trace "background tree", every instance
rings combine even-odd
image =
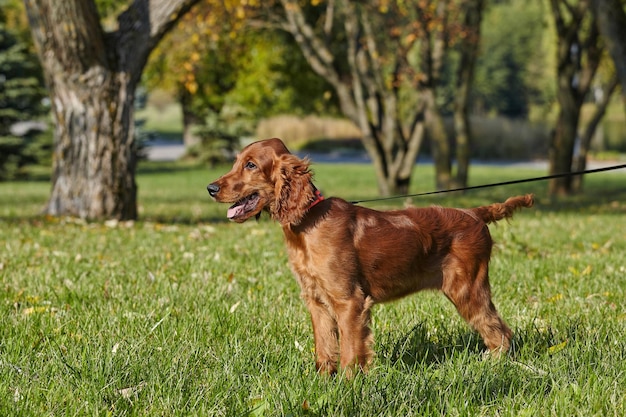
[[[578,148],[574,154],[572,171],[583,171],[587,169],[587,161],[594,135],[608,108],[613,93],[618,85],[618,79],[614,72],[611,77],[600,85],[595,87],[594,100],[594,106],[590,117],[580,136]],[[572,192],[579,192],[582,190],[584,175],[579,175],[572,178],[571,188]]]
[[[434,163],[436,188],[440,190],[450,188],[452,176],[451,146],[443,122],[441,104],[438,99],[440,90],[442,86],[443,73],[446,56],[452,35],[450,23],[451,2],[444,0],[438,1],[425,2],[421,6],[416,7],[417,13],[418,31],[415,35],[420,39],[417,43],[419,52],[419,65],[417,74],[418,105],[421,109],[426,131],[430,140],[432,154]]]
[[[53,167],[51,196],[44,211],[51,215],[73,215],[85,218],[106,218],[133,219],[137,217],[135,170],[136,164],[136,152],[133,134],[133,106],[136,88],[149,55],[160,40],[198,0],[136,0],[117,16],[117,26],[110,30],[103,29],[96,5],[93,0],[24,0],[33,36],[42,64],[52,104],[52,112],[55,122]]]
[[[407,193],[415,160],[427,130],[432,141],[435,156],[438,188],[447,188],[450,181],[450,149],[443,125],[437,95],[441,80],[441,72],[450,41],[458,35],[458,4],[451,1],[404,2],[383,0],[366,2],[329,0],[325,1],[299,2],[292,0],[281,0],[282,14],[271,11],[268,18],[293,36],[310,66],[333,87],[342,113],[359,127],[363,133],[362,141],[375,167],[379,190],[382,195]]]
[[[324,99],[324,94],[329,88],[324,81],[314,74],[302,57],[297,46],[287,34],[251,25],[258,10],[253,2],[229,1],[207,1],[200,4],[187,14],[159,45],[148,64],[144,76],[145,85],[150,89],[155,88],[164,89],[178,99],[183,111],[184,139],[186,146],[202,139],[202,145],[188,152],[220,153],[220,149],[208,149],[227,143],[222,139],[251,135],[258,119],[281,113],[306,114],[313,112],[333,112],[333,100]]]
[[[29,45],[16,26],[9,30],[7,23],[15,25],[18,15],[16,6],[3,1],[0,11],[0,180],[13,179],[21,175],[20,170],[25,165],[38,162],[49,149],[46,149],[46,142],[38,139],[31,134],[16,135],[14,127],[17,122],[36,120],[46,114],[46,110],[42,104],[42,100],[45,96],[41,70],[35,53],[29,50]]]
[[[559,107],[559,111],[549,153],[549,174],[572,172],[573,158],[576,141],[580,139],[578,133],[581,108],[588,93],[602,57],[602,49],[599,39],[599,33],[589,9],[589,2],[585,0],[572,4],[567,0],[550,0],[551,8],[558,40],[557,51],[557,96]],[[572,177],[567,176],[550,180],[549,185],[549,192],[550,196],[567,195],[572,192]]]
[[[598,30],[602,35],[608,50],[614,62],[618,79],[621,86],[621,95],[625,113],[626,111],[626,15],[624,2],[619,0],[591,0],[591,6],[596,18]]]
[[[522,0],[514,0],[503,2],[489,2],[481,30],[481,52],[477,60],[476,71],[471,100],[475,114],[499,115],[510,118],[524,119],[528,117],[531,107],[553,102],[555,98],[554,76],[556,71],[550,67],[551,63],[548,54],[554,54],[552,44],[556,42],[556,37],[545,29],[545,17],[549,10],[544,7],[542,2]]]
[[[457,170],[455,186],[460,187],[467,186],[468,180],[470,160],[471,131],[469,117],[470,92],[473,84],[476,62],[479,52],[481,23],[484,4],[484,0],[466,0],[461,3],[461,13],[464,17],[461,29],[463,33],[458,45],[460,52],[460,59],[457,69],[454,104],[454,125],[456,150]]]
[[[239,63],[245,49],[245,45],[238,34],[241,29],[245,10],[240,1],[209,1],[203,2],[186,14],[173,30],[169,32],[152,54],[144,74],[144,82],[148,90],[160,89],[174,96],[181,105],[183,126],[183,138],[185,145],[190,146],[198,142],[199,138],[195,133],[196,126],[203,124],[207,116],[221,113],[227,93],[234,88],[238,75]]]

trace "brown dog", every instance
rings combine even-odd
[[[238,155],[232,170],[207,187],[211,196],[218,202],[235,203],[228,209],[227,218],[240,223],[266,210],[282,226],[292,269],[302,289],[302,294],[312,317],[318,372],[336,373],[339,361],[341,368],[350,372],[355,365],[365,370],[372,359],[372,336],[370,328],[370,308],[375,303],[390,301],[424,289],[439,289],[450,299],[464,319],[479,332],[488,348],[494,352],[506,351],[510,345],[511,331],[499,316],[492,302],[488,274],[492,240],[486,224],[511,217],[516,208],[533,206],[533,195],[511,197],[504,202],[466,210],[440,207],[418,208],[381,212],[351,204],[339,198],[324,199],[313,184],[308,161],[291,154],[280,139],[271,139],[250,144]]]

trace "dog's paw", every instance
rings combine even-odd
[[[316,368],[318,373],[323,375],[327,375],[331,376],[336,374],[337,372],[337,363],[332,361],[317,361],[316,364]]]

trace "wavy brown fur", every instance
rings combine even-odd
[[[349,375],[355,369],[366,369],[372,360],[371,308],[373,304],[393,300],[424,289],[440,289],[454,305],[459,313],[482,337],[488,349],[496,353],[509,349],[512,332],[499,316],[491,299],[488,271],[492,242],[487,223],[510,217],[517,208],[533,206],[532,195],[512,197],[504,202],[467,210],[437,207],[417,208],[389,211],[378,211],[351,204],[340,198],[333,198],[317,201],[308,162],[291,154],[278,138],[254,143],[242,150],[230,172],[208,186],[209,192],[219,202],[236,203],[228,212],[234,222],[243,222],[265,210],[282,226],[291,267],[298,282],[312,319],[316,354],[316,366],[319,372],[333,374],[341,367]]]
[[[505,218],[510,218],[516,210],[523,207],[528,208],[532,207],[534,204],[534,197],[531,193],[526,195],[511,197],[507,199],[504,203],[495,203],[490,205],[471,209],[475,214],[487,224],[492,223]]]

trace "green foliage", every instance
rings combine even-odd
[[[239,138],[246,136],[250,136],[252,132],[252,123],[247,115],[237,112],[228,112],[233,108],[226,108],[220,114],[212,113],[207,116],[202,126],[197,129],[197,134],[200,138],[200,142],[187,150],[187,157],[195,160],[199,162],[208,164],[212,167],[219,163],[232,161],[236,149],[239,149]]]
[[[247,27],[246,18],[238,15],[240,10],[228,3],[196,8],[164,41],[151,58],[144,75],[144,81],[149,88],[157,87],[166,90],[179,99],[185,110],[194,115],[196,122],[210,121],[214,114],[239,112],[256,121],[260,118],[282,113],[308,114],[312,112],[337,113],[336,103],[327,84],[313,73],[290,36],[280,32]]]
[[[542,198],[537,208],[520,212],[513,221],[490,228],[496,242],[490,270],[494,302],[514,331],[514,353],[500,361],[483,357],[480,339],[458,316],[453,307],[441,294],[424,292],[393,303],[373,307],[376,358],[369,374],[352,379],[318,377],[314,370],[312,331],[297,285],[289,269],[280,226],[263,218],[240,225],[224,222],[226,207],[210,201],[204,186],[226,170],[226,166],[211,170],[145,163],[138,176],[142,222],[89,223],[72,219],[43,218],[36,215],[48,195],[48,183],[0,183],[0,389],[0,415],[64,415],[357,416],[492,416],[625,415],[626,329],[625,232],[624,174],[616,172],[589,177],[594,193],[552,205]],[[328,195],[337,194],[350,198],[360,193],[377,196],[373,167],[365,165],[314,165],[318,184]],[[497,201],[512,193],[543,190],[542,183],[415,201],[417,205],[441,204],[463,207]],[[475,181],[519,178],[542,172],[515,168],[475,167]],[[425,187],[431,183],[432,168],[419,167],[415,173]]]
[[[226,101],[231,105],[244,108],[256,119],[284,113],[301,115],[314,113],[337,114],[337,101],[330,92],[332,88],[322,79],[314,74],[291,37],[282,32],[250,32],[245,54],[241,57],[235,87],[227,94]]]
[[[96,6],[101,17],[105,19],[110,18],[118,14],[125,7],[130,4],[130,0],[95,0]]]
[[[40,68],[36,56],[28,51],[28,43],[21,41],[0,19],[0,180],[15,178],[22,174],[22,169],[25,165],[42,162],[41,158],[49,160],[50,143],[47,137],[42,140],[31,134],[17,136],[11,132],[11,127],[16,123],[22,121],[30,121],[40,117],[46,113],[41,101],[45,95]]]
[[[510,0],[492,5],[485,13],[481,31],[481,53],[477,62],[472,99],[476,107],[487,113],[494,113],[510,117],[527,117],[531,104],[540,104],[553,99],[554,88],[547,89],[545,73],[549,58],[542,42],[550,35],[545,23],[546,10],[540,1]]]

